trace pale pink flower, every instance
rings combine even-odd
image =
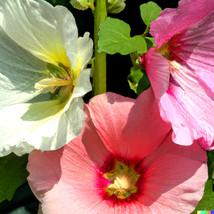
[[[173,132],[173,141],[178,144],[189,145],[196,138],[204,148],[208,150],[214,149],[214,0],[180,0],[178,9],[165,9],[160,15],[158,19],[151,23],[151,29],[150,33],[154,36],[157,48],[151,48],[143,58],[147,73],[156,96],[160,101],[161,109],[166,113],[166,119],[172,123]]]
[[[192,146],[186,147],[174,144],[171,139],[171,126],[162,120],[159,113],[157,100],[154,97],[152,90],[149,89],[139,96],[136,102],[132,99],[123,97],[113,93],[109,93],[97,96],[92,99],[89,104],[85,106],[86,118],[84,127],[81,135],[59,150],[53,151],[43,152],[35,150],[30,154],[29,159],[28,170],[31,174],[28,178],[29,183],[35,195],[42,203],[42,207],[44,214],[112,214],[139,214],[144,213],[148,214],[167,213],[183,214],[192,212],[203,194],[204,185],[207,177],[206,152],[195,142]]]

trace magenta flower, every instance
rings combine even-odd
[[[97,96],[92,99],[89,104],[85,106],[86,118],[84,127],[81,135],[59,150],[53,151],[43,152],[35,150],[30,154],[29,159],[28,170],[30,174],[28,178],[29,183],[35,195],[42,203],[42,209],[45,214],[68,214],[72,213],[79,214],[113,214],[170,213],[183,214],[192,212],[203,194],[204,185],[207,179],[206,152],[195,142],[192,146],[186,147],[174,144],[171,140],[171,126],[162,120],[159,114],[158,105],[157,101],[154,97],[152,90],[146,90],[136,101],[113,93],[109,93]]]
[[[204,148],[208,150],[214,149],[214,71],[214,0],[180,0],[178,9],[165,9],[160,15],[158,19],[151,23],[151,33],[154,37],[158,48],[151,48],[144,57],[144,64],[153,89],[157,98],[160,99],[160,104],[161,108],[166,114],[166,119],[172,123],[173,132],[173,141],[178,144],[189,145],[196,138]]]

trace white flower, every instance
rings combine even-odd
[[[93,42],[89,37],[89,33],[85,33],[84,37],[78,37],[77,27],[73,16],[65,7],[59,6],[54,7],[48,3],[42,0],[0,0],[0,122],[0,157],[13,152],[19,155],[29,152],[34,149],[47,150],[54,150],[63,146],[81,133],[84,120],[83,102],[82,96],[91,90],[90,77],[90,69],[84,69],[90,60],[92,55]]]

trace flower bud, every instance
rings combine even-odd
[[[126,5],[125,2],[124,4],[125,0],[108,0],[107,7],[108,12],[111,13],[117,13],[121,12],[125,7]]]
[[[85,10],[89,8],[94,9],[94,0],[70,0],[70,2],[74,8],[81,10]]]

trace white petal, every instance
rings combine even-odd
[[[79,37],[77,43],[77,58],[75,57],[70,56],[70,61],[72,69],[74,72],[74,74],[72,74],[74,78],[75,79],[78,75],[81,69],[84,69],[91,59],[93,52],[93,43],[92,39],[89,38],[89,34],[90,33],[86,32],[83,37]],[[69,46],[68,49],[69,51]]]
[[[76,80],[75,81],[74,85],[75,85],[73,93],[73,95],[71,96],[76,97],[81,97],[85,95],[87,93],[92,90],[91,82],[90,81],[90,77],[91,69],[87,69],[85,70],[81,70]]]
[[[91,59],[93,52],[93,41],[90,37],[89,39],[89,34],[90,33],[86,32],[83,37],[79,37],[78,39],[77,46],[78,60],[80,64],[80,68],[83,69],[88,63]]]
[[[67,111],[66,112],[62,112],[64,104],[61,103],[56,100],[44,102],[29,104],[20,104],[8,107],[0,111],[0,116],[3,121],[0,126],[0,134],[1,138],[0,147],[0,156],[3,156],[13,152],[19,155],[30,152],[34,149],[47,150],[54,150],[59,148],[63,146],[74,138],[79,135],[83,127],[84,119],[83,102],[81,98],[75,98],[71,103]]]
[[[13,1],[9,0],[5,0],[0,2],[0,17],[4,19],[1,21],[2,27],[7,34],[17,43],[22,47],[28,50],[34,55],[47,62],[53,63],[54,62],[58,63],[59,62],[65,65],[65,66],[69,66],[69,62],[67,58],[66,51],[66,42],[76,49],[77,33],[77,29],[75,21],[73,16],[67,8],[60,6],[54,7],[50,4],[42,0],[19,0]]]
[[[91,69],[87,69],[85,70],[81,70],[80,73],[74,83],[74,88],[71,96],[68,101],[63,110],[63,112],[65,112],[69,109],[71,104],[72,104],[73,100],[78,98],[78,99],[82,97],[87,93],[92,90],[91,82],[90,81],[90,77]],[[68,95],[70,92],[72,90],[68,88],[72,86],[67,86],[69,87],[63,87],[65,88],[60,91],[62,92],[60,95],[61,100],[65,99],[70,95]]]
[[[3,32],[0,27],[0,109],[10,105],[19,103],[24,102],[31,99],[40,93],[41,93],[41,90],[36,90],[34,87],[35,83],[44,78],[48,76],[48,73],[46,63],[38,59],[25,50],[20,47]]]

